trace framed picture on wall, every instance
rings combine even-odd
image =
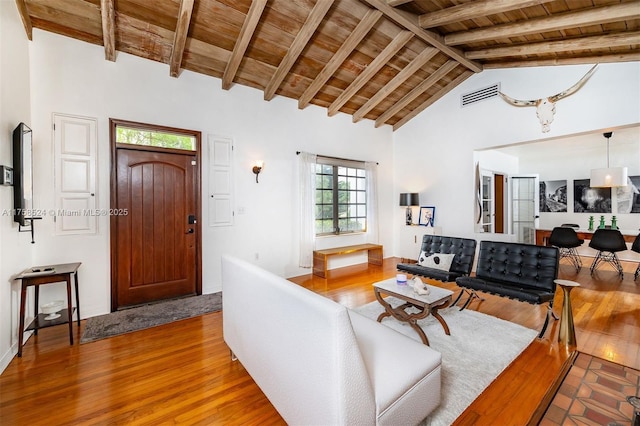
[[[540,212],[567,212],[567,180],[556,180],[552,181],[540,181]]]
[[[420,207],[419,225],[425,226],[429,226],[434,227],[435,207],[431,206],[427,207]]]
[[[628,179],[627,186],[616,188],[617,202],[617,214],[632,213],[640,213],[640,176],[629,176]]]
[[[612,213],[612,193],[611,188],[600,188],[590,187],[590,179],[584,179],[580,180],[574,180],[574,213]]]

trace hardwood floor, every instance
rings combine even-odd
[[[41,330],[25,344],[22,358],[14,358],[0,377],[0,425],[64,424],[168,424],[280,425],[284,422],[238,361],[232,362],[222,336],[222,314],[218,312],[87,344],[68,346],[67,327],[54,327]],[[613,271],[604,269],[592,280],[586,267],[577,274],[569,265],[561,264],[559,277],[577,281],[582,285],[571,294],[579,350],[624,365],[640,369],[640,280],[633,282],[634,263],[625,263],[625,278],[620,282]],[[525,425],[556,376],[568,354],[557,342],[558,321],[553,321],[543,339],[536,339],[456,421],[456,425]],[[395,276],[397,259],[389,258],[380,266],[358,265],[331,271],[327,280],[307,275],[290,280],[351,308],[374,301],[371,283]],[[486,294],[485,301],[471,303],[470,308],[536,329],[541,328],[547,307],[534,306]],[[556,312],[560,312],[562,293],[558,290],[554,304]],[[457,291],[455,284],[432,283]],[[81,330],[76,330],[77,340],[81,335]]]

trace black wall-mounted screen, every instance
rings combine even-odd
[[[23,226],[31,225],[32,207],[33,209],[32,198],[32,130],[23,123],[20,123],[13,132],[13,170],[14,209],[14,221]]]

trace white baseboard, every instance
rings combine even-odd
[[[18,350],[18,344],[16,341],[9,349],[0,359],[0,374],[2,374],[8,366],[13,359],[17,356]],[[24,339],[23,346],[33,334],[33,331],[29,331],[25,333]]]

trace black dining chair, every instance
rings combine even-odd
[[[590,268],[591,276],[601,263],[608,263],[616,269],[620,278],[623,279],[623,269],[616,253],[618,252],[627,250],[627,247],[624,238],[619,230],[615,229],[596,229],[588,246],[599,251]]]
[[[584,240],[579,238],[574,229],[563,225],[562,227],[554,227],[549,238],[549,244],[558,248],[559,249],[560,259],[565,258],[569,259],[570,263],[576,268],[576,272],[578,272],[582,266],[582,261],[576,249],[584,243]]]
[[[564,227],[568,227],[576,229],[578,229],[581,227],[577,224],[569,223],[564,223],[560,226]]]
[[[631,250],[640,254],[640,234],[637,235],[632,245]],[[634,274],[634,280],[637,280],[638,276],[640,276],[640,262]]]

